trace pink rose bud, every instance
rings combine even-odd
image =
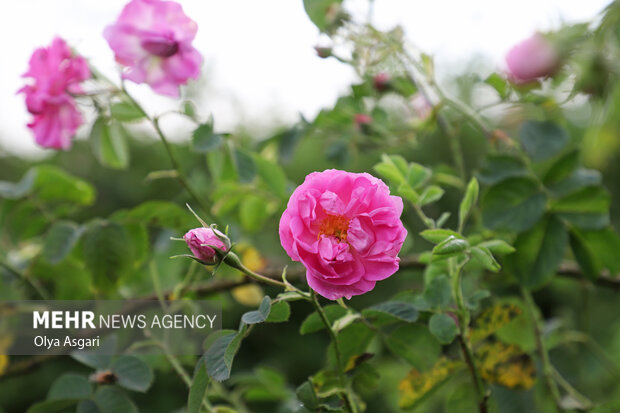
[[[291,259],[302,263],[307,269],[306,276],[309,286],[322,296],[331,300],[363,294],[373,289],[377,281],[388,278],[398,270],[399,264],[398,254],[406,237],[407,233],[400,219],[404,204],[400,197],[390,195],[389,189],[381,180],[366,173],[351,173],[339,170],[327,170],[309,174],[303,183],[294,191],[280,220],[279,229],[281,244]]]
[[[64,40],[56,36],[49,47],[39,48],[34,51],[30,59],[28,71],[22,76],[33,80],[29,84],[20,89],[17,93],[24,93],[27,109],[34,117],[32,122],[27,125],[34,133],[36,142],[42,147],[65,150],[71,147],[72,139],[77,129],[83,122],[82,116],[77,108],[72,94],[78,94],[82,92],[80,83],[90,78],[90,72],[87,62],[82,57],[74,55]]]
[[[124,7],[117,21],[104,30],[104,36],[115,55],[116,61],[124,66],[123,77],[137,83],[147,83],[157,93],[174,97],[179,97],[179,86],[187,83],[188,79],[195,79],[199,78],[202,55],[192,46],[198,27],[196,23],[184,14],[181,5],[173,1],[151,0],[133,0]]]
[[[328,58],[328,57],[332,56],[332,48],[330,47],[319,46],[315,46],[315,50],[317,54],[320,58]]]
[[[184,239],[190,249],[196,258],[198,258],[206,263],[211,264],[216,263],[218,259],[217,252],[209,246],[215,247],[223,251],[227,251],[228,247],[218,236],[225,236],[218,231],[218,235],[210,228],[201,227],[190,230],[184,235]]]
[[[413,95],[410,102],[413,109],[417,118],[421,120],[426,120],[431,115],[433,110],[433,106],[429,102],[427,98],[422,93],[418,92]]]
[[[521,84],[532,82],[538,78],[542,78],[550,76],[556,72],[560,65],[560,58],[556,49],[543,35],[536,33],[515,46],[508,52],[505,58],[508,70],[508,76],[514,83]]]
[[[381,73],[376,74],[373,79],[373,87],[379,92],[384,92],[389,89],[390,85],[390,82],[391,78],[389,74],[384,72],[379,72]]]
[[[371,116],[364,114],[356,114],[354,117],[354,122],[355,126],[359,129],[361,129],[371,124],[373,120]]]

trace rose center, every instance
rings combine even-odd
[[[170,57],[174,55],[178,52],[179,48],[178,42],[170,39],[159,38],[161,39],[146,39],[141,42],[141,45],[143,49],[152,54],[161,57]]]
[[[319,239],[321,235],[336,237],[339,241],[346,241],[349,224],[349,219],[344,216],[338,215],[327,215],[321,222],[318,237]]]

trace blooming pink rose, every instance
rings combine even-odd
[[[151,0],[133,0],[125,6],[116,23],[107,27],[103,34],[114,52],[117,62],[126,67],[122,77],[138,83],[147,83],[158,93],[175,97],[179,95],[178,87],[187,83],[189,78],[198,79],[203,56],[191,45],[198,28],[196,23],[184,14],[181,5],[173,1]]]
[[[17,93],[24,93],[27,108],[30,113],[34,115],[34,120],[27,125],[34,133],[36,142],[43,147],[58,149],[68,149],[71,145],[71,139],[83,121],[80,113],[77,109],[72,94],[81,93],[80,83],[91,77],[87,62],[81,56],[74,56],[66,43],[63,39],[55,37],[49,47],[36,49],[31,56],[28,71],[22,76],[34,79],[31,83],[20,89]]]
[[[219,238],[211,228],[199,227],[201,228],[196,228],[189,231],[184,235],[184,239],[195,257],[198,258],[207,263],[215,263],[217,259],[216,251],[209,246],[213,246],[225,252],[228,248],[227,245]]]
[[[521,84],[530,82],[540,78],[551,76],[558,69],[560,62],[559,55],[554,47],[543,35],[536,33],[515,46],[508,52],[505,59],[507,64],[509,77],[516,83]]]
[[[279,231],[282,246],[291,258],[302,263],[307,269],[306,276],[309,286],[321,295],[332,300],[362,294],[373,289],[377,281],[387,278],[398,270],[398,255],[407,233],[400,219],[403,208],[401,197],[390,195],[388,187],[379,179],[365,173],[353,173],[337,170],[310,173],[303,183],[294,191],[280,220]]]

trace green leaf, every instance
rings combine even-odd
[[[460,254],[466,251],[469,247],[469,243],[464,239],[453,236],[450,236],[435,246],[432,251],[433,255],[446,256],[452,256]]]
[[[487,77],[484,82],[495,89],[498,93],[501,99],[505,99],[509,96],[510,92],[510,86],[508,82],[507,82],[505,78],[496,73],[493,73]]]
[[[272,305],[270,313],[265,322],[272,323],[276,323],[285,322],[289,319],[291,312],[289,303],[285,301],[279,301]]]
[[[524,148],[533,161],[541,161],[552,157],[559,154],[566,146],[569,142],[569,138],[565,130],[553,122],[547,121],[526,121],[520,129],[519,137]]]
[[[385,179],[396,184],[405,183],[405,177],[395,164],[391,161],[387,162],[384,161],[374,166],[375,171]]]
[[[249,324],[254,324],[261,323],[265,321],[269,315],[271,310],[271,300],[269,296],[265,296],[262,301],[260,305],[258,310],[247,312],[242,316],[242,322]]]
[[[424,299],[431,307],[440,308],[444,308],[450,304],[452,297],[452,293],[450,281],[448,277],[444,275],[440,275],[433,278],[425,287],[423,295]]]
[[[578,230],[578,232],[585,243],[589,246],[588,248],[593,251],[596,256],[598,262],[612,274],[618,274],[620,271],[620,254],[617,253],[620,251],[620,238],[616,232],[610,227],[604,229],[595,231],[590,231]]]
[[[579,150],[574,150],[563,156],[551,166],[551,167],[545,174],[543,178],[544,185],[550,185],[561,181],[569,177],[577,168],[579,164]]]
[[[133,248],[130,237],[124,227],[116,222],[100,220],[95,220],[88,225],[83,237],[83,249],[84,261],[87,269],[92,273],[94,283],[97,288],[106,290],[114,287],[118,279],[126,274],[131,270],[133,262]]]
[[[53,400],[37,403],[30,407],[27,411],[27,413],[59,413],[66,412],[70,408],[77,404],[79,400],[64,399],[62,400]]]
[[[123,355],[119,357],[111,364],[110,368],[115,373],[118,378],[118,385],[129,390],[140,392],[146,392],[153,382],[154,377],[151,368],[142,360],[134,356]]]
[[[480,182],[486,185],[493,185],[509,178],[529,176],[529,173],[525,165],[522,160],[511,155],[500,154],[498,155],[488,155],[485,160],[477,176]]]
[[[198,118],[196,109],[195,105],[192,101],[188,100],[183,102],[182,107],[182,112],[187,116],[192,119],[197,120]]]
[[[302,403],[305,408],[310,411],[315,411],[319,406],[319,402],[312,383],[308,380],[307,380],[299,386],[296,391],[296,395],[298,400]]]
[[[82,230],[80,226],[71,221],[55,221],[47,232],[44,243],[42,253],[44,259],[51,264],[56,264],[63,260],[71,251],[82,234]]]
[[[541,191],[538,184],[535,180],[527,178],[509,178],[491,187],[483,197],[481,203],[483,214],[482,214],[484,225],[492,229],[499,229],[518,232],[526,231],[536,224],[545,212],[546,196]]]
[[[338,6],[342,3],[342,0],[304,0],[303,2],[305,11],[310,19],[317,27],[322,32],[326,32],[333,23],[329,17],[330,9],[333,5]]]
[[[494,239],[490,240],[484,241],[476,245],[478,246],[486,248],[494,254],[499,255],[504,255],[513,253],[515,250],[515,248],[506,242],[502,240],[498,239]]]
[[[474,311],[478,309],[481,301],[486,298],[490,297],[491,293],[487,290],[479,290],[475,292],[470,296],[465,299],[465,306],[470,310]]]
[[[198,126],[192,133],[192,140],[193,150],[198,153],[206,153],[217,149],[223,144],[223,138],[221,134],[214,133],[212,122],[208,122]]]
[[[188,413],[200,413],[200,409],[204,398],[205,397],[209,380],[205,363],[205,356],[202,356],[199,360],[196,367],[193,378],[188,397]]]
[[[283,170],[279,164],[265,159],[255,154],[254,158],[258,171],[260,177],[275,195],[284,199],[288,196],[287,187],[287,179]]]
[[[49,165],[41,165],[33,168],[36,172],[36,177],[34,181],[33,192],[38,199],[44,202],[63,202],[81,205],[92,205],[95,198],[95,191],[93,186],[87,182],[64,171],[57,167]]]
[[[48,392],[47,400],[80,399],[84,399],[90,397],[92,392],[92,387],[89,381],[85,377],[75,374],[64,374],[54,381]]]
[[[432,171],[424,166],[417,163],[411,162],[408,166],[408,170],[406,176],[406,181],[409,186],[414,189],[418,189],[428,182],[432,175]]]
[[[457,327],[453,318],[446,314],[433,314],[429,321],[429,330],[438,340],[442,344],[449,344],[453,341],[456,336],[458,332]]]
[[[464,223],[472,208],[475,204],[477,202],[479,190],[479,186],[478,182],[476,178],[472,178],[468,184],[464,197],[460,204],[459,209],[459,227],[463,228]]]
[[[239,181],[243,183],[247,183],[252,182],[256,175],[256,166],[253,159],[245,150],[239,149],[234,149],[234,161],[235,165],[238,175]]]
[[[609,225],[609,210],[611,203],[611,198],[608,192],[603,188],[598,186],[583,188],[563,198],[552,203],[551,210],[558,213],[561,217],[577,227],[583,229],[601,229]]]
[[[583,272],[590,280],[594,280],[599,277],[601,270],[601,265],[598,261],[595,252],[576,229],[571,229],[569,233],[569,240],[571,249],[576,260]]]
[[[99,408],[101,413],[117,413],[121,412],[126,413],[138,413],[138,410],[126,393],[116,386],[102,386],[97,391],[94,398],[95,405]]]
[[[145,113],[137,106],[131,102],[120,102],[111,105],[110,109],[112,117],[117,120],[121,122],[130,122],[139,120],[145,118]]]
[[[37,176],[36,168],[31,168],[25,173],[20,181],[16,183],[5,181],[0,181],[0,197],[7,199],[19,199],[31,193]]]
[[[417,320],[418,316],[418,311],[412,304],[401,301],[387,301],[370,307],[361,312],[366,316],[371,316],[376,313],[388,314],[397,319],[407,322],[413,322]]]
[[[116,122],[111,122],[100,116],[94,123],[91,130],[89,139],[93,148],[93,151],[96,157],[102,165],[114,169],[126,169],[129,164],[130,155],[127,143],[127,133],[120,123]]]
[[[112,357],[108,355],[103,355],[85,352],[73,352],[69,355],[77,361],[91,368],[100,370],[107,369],[110,364]]]
[[[527,232],[518,236],[514,244],[516,252],[506,257],[506,266],[515,276],[522,285],[531,288],[537,288],[543,285],[551,279],[564,256],[568,242],[568,234],[562,222],[554,216],[548,216]]]
[[[239,216],[240,222],[244,229],[251,232],[261,229],[265,221],[268,217],[267,205],[265,199],[256,195],[248,195],[241,201],[239,209]]]
[[[420,234],[423,238],[432,243],[437,244],[444,242],[447,238],[451,237],[459,239],[464,239],[461,235],[454,231],[447,229],[429,229],[421,232]]]
[[[303,321],[300,327],[300,334],[303,335],[321,330],[325,327],[318,313],[313,312]],[[328,320],[331,325],[336,320],[344,316],[348,312],[344,308],[339,305],[334,304],[332,305],[326,305],[323,309]]]
[[[142,223],[146,225],[161,227],[173,229],[184,230],[197,224],[195,219],[187,210],[172,202],[152,200],[143,203],[124,213],[118,213],[111,216],[115,219],[121,220],[124,219],[130,222],[135,222]]]
[[[228,379],[230,376],[234,358],[240,346],[244,334],[240,331],[222,330],[218,332],[217,337],[206,352],[205,361],[207,371],[210,377],[219,382]]]
[[[386,344],[389,350],[397,356],[402,358],[412,365],[422,370],[428,369],[435,363],[441,352],[441,345],[425,326],[418,324],[407,324],[396,329],[390,333],[386,340]]]
[[[438,186],[432,185],[425,188],[423,192],[420,195],[419,205],[423,206],[437,201],[444,195],[444,190]]]
[[[476,246],[471,248],[470,252],[473,258],[475,259],[483,265],[483,267],[490,271],[494,272],[498,272],[501,268],[499,264],[495,259],[491,251],[483,246]]]

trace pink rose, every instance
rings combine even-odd
[[[196,23],[185,15],[180,4],[172,1],[152,0],[133,0],[125,6],[116,23],[107,27],[103,34],[114,52],[117,62],[126,67],[122,77],[138,83],[147,83],[158,93],[175,97],[179,96],[178,87],[187,83],[188,79],[195,79],[199,78],[202,55],[191,45],[198,28]]]
[[[87,62],[81,56],[74,56],[66,43],[63,39],[55,37],[49,47],[36,49],[30,58],[28,71],[22,77],[33,78],[32,82],[20,89],[17,93],[24,93],[26,105],[29,112],[34,115],[34,120],[27,125],[34,133],[36,142],[43,147],[58,149],[68,149],[71,145],[71,139],[83,121],[80,113],[76,107],[74,99],[71,94],[81,93],[80,83],[91,77]]]
[[[423,121],[429,118],[433,111],[433,107],[423,93],[416,92],[411,99],[410,102],[413,109],[417,118]]]
[[[224,251],[228,249],[227,245],[221,240],[211,228],[200,227],[188,231],[184,236],[185,241],[195,257],[209,264],[217,262],[217,253],[210,245]],[[220,234],[221,237],[224,234]]]
[[[399,219],[404,206],[400,197],[390,195],[388,187],[379,179],[365,173],[353,173],[337,170],[310,173],[303,183],[294,191],[280,220],[279,231],[282,246],[291,258],[302,263],[307,269],[306,275],[309,286],[321,295],[332,300],[362,294],[373,289],[377,281],[385,279],[397,271],[399,260],[397,256],[408,233]]]
[[[373,86],[375,90],[379,92],[383,92],[387,90],[389,88],[390,84],[391,78],[389,74],[385,72],[380,72],[373,77]]]
[[[560,65],[560,58],[555,48],[543,35],[536,33],[515,46],[508,52],[505,59],[507,64],[510,79],[517,84],[522,84],[534,81],[538,78],[547,77],[553,75]]]

